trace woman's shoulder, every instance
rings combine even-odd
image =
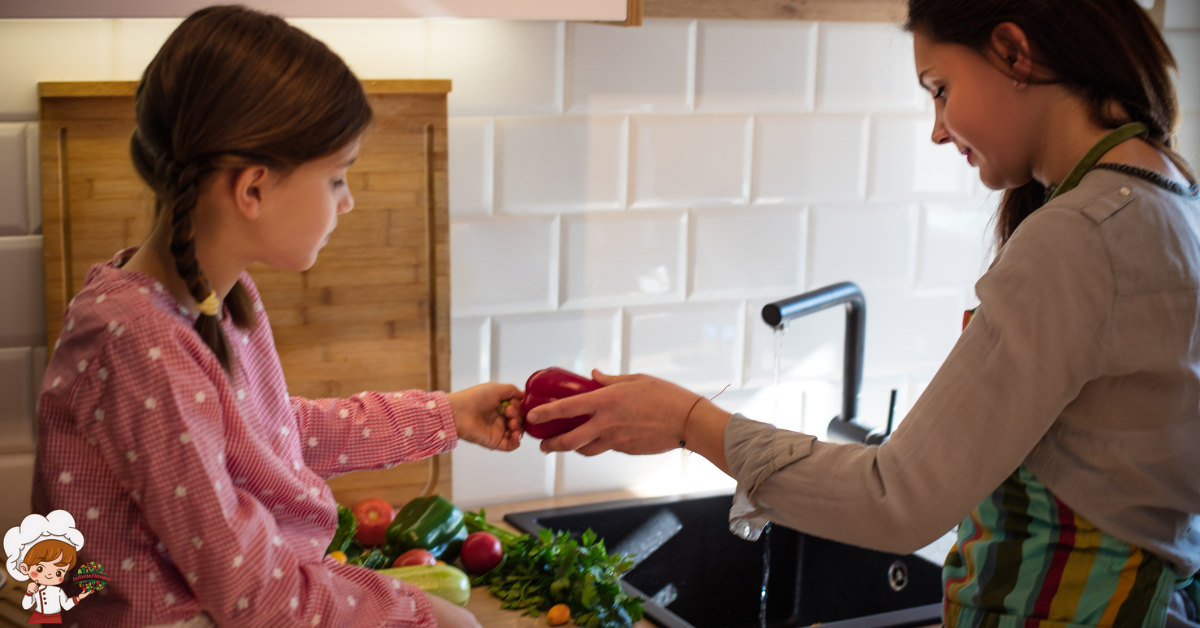
[[[1101,225],[1118,216],[1126,220],[1142,220],[1157,222],[1156,213],[1176,213],[1184,209],[1196,207],[1200,200],[1200,187],[1193,183],[1189,189],[1150,170],[1119,164],[1104,164],[1087,173],[1076,188],[1049,202],[1041,211],[1073,211],[1081,214],[1097,225]],[[1139,211],[1125,212],[1125,208],[1148,208],[1149,212]]]

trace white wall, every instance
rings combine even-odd
[[[839,405],[842,315],[834,310],[800,321],[784,336],[779,414],[772,386],[773,337],[757,315],[763,303],[847,278],[864,286],[869,306],[864,418],[880,424],[890,388],[900,389],[900,414],[913,402],[958,336],[962,309],[974,305],[971,286],[985,266],[991,200],[957,153],[927,141],[933,123],[926,97],[917,91],[908,36],[882,25],[651,20],[640,30],[562,23],[376,20],[295,20],[343,55],[359,75],[368,78],[451,78],[450,115],[454,388],[490,379],[521,384],[531,371],[547,366],[658,374],[710,395],[729,385],[717,402],[763,420],[820,433]],[[40,225],[36,175],[36,82],[43,80],[134,80],[178,21],[172,20],[0,20],[0,285],[0,474],[13,486],[28,487],[33,457],[34,394],[45,364]],[[455,454],[455,499],[466,505],[653,483],[696,488],[721,486],[724,481],[702,458],[677,453],[638,459],[612,454],[589,459],[572,454],[543,457],[530,438],[516,454],[493,454],[465,444]],[[1185,70],[1178,87],[1188,115],[1182,138],[1194,164],[1200,153],[1200,0],[1172,0],[1167,6],[1168,36]],[[0,527],[12,526],[29,510],[27,487],[0,498]]]

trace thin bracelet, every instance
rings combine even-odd
[[[683,426],[683,431],[681,436],[686,437],[686,427],[691,413],[699,402],[704,399],[703,395],[700,395],[690,408],[688,412],[685,416],[685,420]],[[681,448],[686,448],[687,444],[685,439],[681,437],[679,444]]]

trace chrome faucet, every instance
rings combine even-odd
[[[897,391],[892,391],[891,406],[886,431],[872,430],[856,421],[859,397],[862,385],[865,341],[866,302],[861,289],[853,282],[844,282],[824,287],[793,297],[768,304],[762,308],[762,318],[771,328],[784,329],[789,321],[839,305],[846,305],[844,348],[842,410],[840,415],[831,420],[828,427],[828,434],[841,440],[871,444],[882,444],[891,434]]]

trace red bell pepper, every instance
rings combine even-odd
[[[536,407],[567,397],[596,390],[603,386],[597,382],[558,367],[551,367],[533,373],[526,382],[525,392],[520,405],[521,414],[525,416]],[[525,432],[536,438],[543,439],[569,432],[590,419],[591,415],[581,415],[576,417],[559,419],[537,424],[525,422]]]

